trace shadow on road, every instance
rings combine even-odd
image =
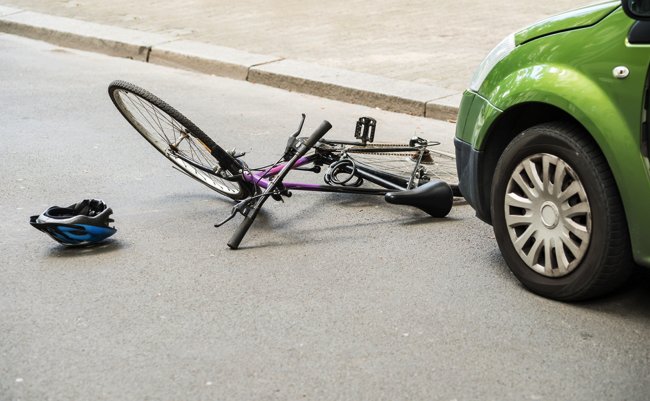
[[[596,299],[575,304],[581,307],[597,311],[614,314],[624,317],[642,318],[646,320],[650,320],[650,269],[638,268],[626,285],[610,295]]]
[[[126,245],[118,240],[113,239],[110,239],[98,244],[82,246],[67,246],[61,245],[51,248],[49,252],[49,256],[54,257],[77,257],[96,256],[101,254],[105,254],[120,250],[126,247]]]
[[[627,283],[622,287],[610,294],[594,299],[583,301],[565,303],[578,308],[582,308],[600,312],[615,314],[620,317],[628,317],[635,319],[650,320],[650,269],[646,269],[639,267]],[[498,260],[499,270],[524,289],[525,287],[511,273],[506,263],[497,248],[491,255],[491,259]],[[537,296],[532,293],[531,296]]]

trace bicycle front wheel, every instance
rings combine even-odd
[[[182,114],[162,100],[144,89],[124,81],[114,81],[109,86],[109,94],[114,104],[127,121],[152,145],[184,173],[219,193],[235,200],[242,199],[250,195],[252,191],[249,184],[242,179],[240,171],[242,164],[221,148],[199,128]]]

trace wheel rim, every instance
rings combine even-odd
[[[548,277],[560,277],[571,273],[580,263],[586,254],[592,234],[591,209],[585,189],[575,171],[563,160],[546,152],[526,157],[514,170],[508,182],[505,197],[505,220],[512,244],[521,258],[528,267],[538,273]]]
[[[353,147],[349,152],[351,158],[364,164],[383,171],[407,178],[412,174],[419,155],[415,152],[355,152]],[[420,167],[425,168],[420,175],[442,180],[450,184],[457,184],[456,162],[454,156],[444,152],[428,149],[425,155],[420,162]],[[405,145],[395,144],[376,144],[377,147],[399,147]]]
[[[148,141],[169,159],[182,169],[210,187],[228,194],[237,195],[241,190],[238,182],[232,182],[209,173],[197,167],[197,165],[205,169],[216,172],[219,167],[218,162],[212,155],[208,146],[191,134],[187,128],[177,120],[166,112],[147,100],[129,91],[117,88],[114,93],[114,98],[125,116]]]

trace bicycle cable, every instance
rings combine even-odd
[[[362,185],[364,181],[363,178],[356,176],[357,168],[356,163],[351,159],[341,159],[331,164],[323,177],[325,182],[330,185],[336,184],[342,186],[349,186],[358,187]],[[342,174],[346,175],[343,180],[338,177]],[[350,183],[351,179],[356,177],[356,181]]]
[[[279,158],[276,162],[255,170],[253,171],[259,171],[263,169],[265,169],[259,177],[255,183],[255,186],[258,186],[260,181],[275,167],[282,163],[283,159],[284,158]],[[252,175],[251,171],[249,168],[248,173]]]

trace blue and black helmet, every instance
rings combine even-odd
[[[108,225],[115,221],[109,217],[114,212],[101,200],[87,199],[66,207],[52,206],[39,215],[30,217],[30,224],[39,230],[47,234],[58,242],[67,245],[85,245],[99,242],[111,236],[116,232],[115,228]]]

